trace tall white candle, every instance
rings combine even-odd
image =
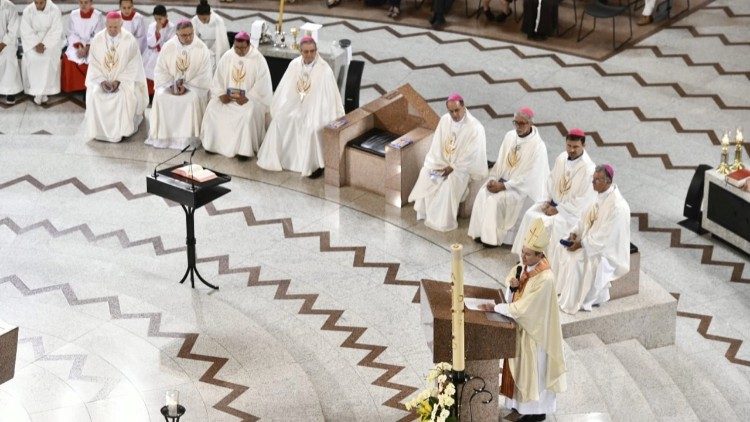
[[[462,372],[465,368],[465,344],[464,321],[464,278],[462,248],[462,244],[454,244],[451,246],[452,260],[452,272],[451,276],[452,288],[452,362],[453,370]]]
[[[282,32],[283,22],[283,16],[284,12],[285,0],[280,0],[279,11],[279,13],[277,25],[277,32]]]
[[[177,407],[179,403],[179,390],[166,390],[166,404],[168,411],[169,416],[177,416],[178,412]]]

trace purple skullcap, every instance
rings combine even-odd
[[[250,37],[248,33],[244,31],[241,31],[236,34],[234,38],[237,41],[245,41],[249,42],[250,41]]]
[[[309,35],[305,35],[307,36],[303,36],[300,40],[300,45],[306,43],[312,43],[316,44],[316,43],[313,37]]]
[[[447,101],[452,101],[461,102],[464,100],[462,96],[459,93],[455,92],[448,96]]]
[[[568,136],[580,137],[582,138],[586,136],[584,131],[582,129],[578,128],[571,128],[568,133]]]
[[[603,167],[605,172],[610,179],[613,179],[614,174],[614,170],[612,166],[608,164],[605,164],[601,167]]]
[[[533,118],[534,116],[534,111],[529,107],[523,107],[519,109],[518,112],[527,116],[530,118]]]
[[[109,20],[121,19],[122,17],[119,11],[111,11],[106,14],[106,19]]]

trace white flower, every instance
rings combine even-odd
[[[418,394],[416,401],[419,402],[426,400],[430,395],[431,391],[430,389],[425,389]]]
[[[456,391],[454,384],[453,386],[453,383],[448,383],[444,388],[444,393],[452,396],[453,395],[457,392]]]
[[[433,406],[432,413],[431,411],[431,416],[430,420],[434,421],[436,418],[437,412],[439,408],[439,406]]]
[[[449,371],[452,369],[452,365],[449,363],[445,362],[441,362],[436,365],[436,369],[443,371]]]
[[[438,418],[438,422],[445,422],[445,421],[450,414],[449,410],[447,409],[442,409]]]
[[[438,383],[443,384],[446,382],[447,378],[447,376],[443,374],[442,374],[437,377],[437,379]]]
[[[454,398],[450,395],[444,395],[443,403],[445,407],[452,407],[455,402]]]
[[[437,378],[438,374],[439,376],[439,371],[438,371],[434,369],[430,369],[427,376],[427,381],[432,381]]]

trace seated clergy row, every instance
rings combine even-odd
[[[270,73],[264,57],[250,43],[248,34],[242,31],[236,35],[233,48],[221,55],[215,74],[211,70],[211,53],[203,42],[195,36],[193,24],[186,19],[176,25],[176,36],[162,45],[154,72],[155,93],[150,116],[149,134],[146,143],[155,147],[181,149],[202,144],[206,150],[228,156],[250,157],[258,153],[258,166],[270,170],[292,170],[307,176],[324,167],[321,140],[322,127],[343,115],[343,104],[330,66],[318,56],[316,42],[310,37],[303,37],[300,42],[301,56],[291,62],[275,93],[272,93]],[[107,29],[94,37],[87,87],[94,94],[87,97],[86,125],[88,138],[115,142],[130,135],[137,130],[148,100],[145,89],[145,80],[134,37],[122,29],[118,12],[110,12],[107,16]],[[110,118],[113,114],[121,117],[119,123]]]
[[[75,92],[87,89],[85,82],[91,58],[90,53],[93,37],[105,27],[105,14],[94,8],[92,0],[79,0],[79,8],[71,11],[65,29],[59,8],[50,0],[36,0],[25,8],[20,19],[13,3],[8,0],[0,0],[0,95],[4,95],[7,103],[14,104],[16,94],[23,92],[33,96],[36,104],[46,103],[48,96],[64,92]],[[166,7],[157,4],[153,10],[154,22],[148,25],[143,15],[135,11],[133,0],[119,0],[119,9],[122,20],[122,28],[135,37],[149,86],[149,94],[153,94],[154,69],[161,48],[174,34],[174,25],[168,21]],[[213,71],[220,58],[230,48],[223,19],[212,11],[206,0],[202,0],[196,9],[192,22],[199,36],[212,52],[211,62]],[[17,42],[19,35],[24,52],[20,68],[16,58]],[[59,53],[64,44],[66,48],[61,58]]]
[[[556,159],[550,173],[546,146],[533,122],[534,112],[526,106],[514,114],[514,128],[505,135],[495,164],[487,175],[485,132],[480,122],[468,112],[460,95],[452,94],[445,103],[448,111],[440,120],[417,182],[409,197],[414,206],[418,220],[425,220],[425,225],[439,231],[456,230],[459,204],[468,198],[470,180],[480,181],[486,179],[475,197],[468,229],[468,236],[490,248],[504,243],[512,246],[512,252],[521,256],[524,237],[532,221],[539,219],[549,231],[552,239],[544,251],[556,277],[556,287],[563,312],[576,313],[579,309],[590,310],[594,306],[609,300],[610,282],[628,273],[630,260],[630,209],[613,181],[614,171],[610,165],[596,166],[585,150],[585,131],[575,128],[570,130],[565,139],[565,150]]]

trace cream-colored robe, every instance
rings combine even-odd
[[[553,413],[555,409],[555,394],[566,391],[566,369],[563,352],[561,327],[555,287],[554,276],[549,268],[528,279],[522,297],[516,301],[508,304],[497,304],[494,311],[513,318],[517,324],[516,357],[508,360],[515,385],[514,398],[506,400],[506,407],[515,408],[522,414],[534,414]],[[505,284],[510,287],[510,280],[515,278],[516,268],[514,265],[506,277]],[[506,301],[510,302],[511,295],[509,287],[506,293]]]
[[[558,243],[556,244],[559,270],[557,277],[557,290],[560,294],[559,301],[560,307],[565,313],[574,314],[581,309],[590,311],[593,305],[603,303],[609,300],[609,289],[611,281],[620,277],[627,273],[630,267],[630,208],[614,183],[607,191],[597,195],[596,201],[583,213],[578,223],[571,231],[581,239],[582,247],[572,253]]]
[[[467,109],[462,122],[454,122],[450,114],[444,114],[441,118],[434,134],[430,148],[416,183],[407,200],[415,203],[414,207],[418,220],[424,219],[426,227],[445,232],[458,228],[457,220],[458,208],[467,193],[470,180],[479,180],[487,175],[486,142],[484,127]],[[442,169],[450,165],[454,170],[446,177],[431,176],[431,171]]]
[[[512,242],[515,234],[512,230],[526,204],[544,200],[544,184],[550,174],[546,147],[536,127],[532,127],[532,133],[522,138],[514,130],[507,132],[501,145],[497,160],[490,173],[489,178],[477,194],[472,211],[468,234],[471,238],[481,238],[483,243],[494,245]],[[487,189],[487,181],[505,179],[506,190],[491,194]]]
[[[182,45],[177,37],[173,37],[165,44],[158,57],[154,82],[155,91],[150,118],[150,130],[146,144],[161,148],[182,149],[189,145],[197,146],[201,143],[199,138],[203,116],[208,100],[208,92],[212,76],[210,58],[211,54],[201,40],[195,37],[190,45]],[[168,89],[179,79],[183,79],[187,92],[182,95],[173,95]],[[189,58],[189,66],[184,75],[177,67],[178,58],[182,61],[185,56]]]
[[[60,59],[63,29],[60,9],[51,0],[47,0],[44,10],[39,11],[33,2],[25,7],[21,20],[20,29],[20,35],[24,53],[22,59],[22,77],[24,85],[24,91],[31,96],[44,95],[53,95],[60,92]],[[45,46],[45,51],[40,54],[33,49],[39,42]]]
[[[122,22],[122,28],[129,32],[136,38],[141,55],[143,55],[146,49],[147,41],[147,37],[146,33],[147,27],[146,19],[141,14],[134,10],[131,19],[127,20],[123,17]]]
[[[596,194],[592,186],[592,181],[595,165],[585,150],[583,154],[574,161],[569,161],[567,152],[563,152],[556,158],[555,163],[546,184],[547,197],[545,201],[537,203],[525,213],[516,235],[512,248],[512,252],[520,256],[523,245],[524,235],[528,232],[528,227],[536,218],[542,218],[545,225],[550,229],[550,244],[545,252],[553,273],[557,274],[556,259],[553,252],[557,250],[554,246],[559,240],[567,237],[571,229],[575,226],[584,210],[595,200]],[[548,216],[542,212],[542,206],[551,201],[555,202],[558,213],[553,216]]]
[[[312,67],[304,65],[301,56],[291,61],[274,94],[270,108],[272,120],[258,154],[258,166],[271,171],[292,170],[306,177],[319,168],[324,168],[324,160],[322,146],[322,132],[325,125],[345,115],[343,105],[333,72],[329,65],[319,55],[313,62]],[[309,88],[303,100],[298,90],[298,86],[302,90],[305,73],[309,75]]]
[[[95,35],[105,27],[104,17],[101,11],[93,8],[92,15],[87,19],[82,18],[80,9],[74,9],[70,14],[68,21],[68,26],[66,35],[67,39],[67,47],[65,54],[70,61],[80,64],[85,64],[89,63],[89,57],[78,57],[75,44],[90,45],[92,40]]]
[[[0,95],[12,95],[20,93],[23,89],[23,85],[21,77],[21,73],[18,60],[16,55],[17,51],[17,41],[20,21],[16,7],[13,3],[8,0],[0,0],[0,40],[5,46],[0,53]]]
[[[217,64],[221,58],[230,48],[226,27],[223,18],[211,10],[209,24],[203,24],[197,16],[194,16],[191,21],[195,30],[195,36],[200,38],[212,53],[211,60],[212,71],[216,69]]]
[[[273,95],[270,73],[266,60],[256,48],[251,46],[249,51],[244,57],[238,56],[234,49],[227,51],[219,62],[211,87],[211,98],[204,116],[201,131],[201,138],[204,149],[229,157],[239,155],[251,157],[257,152],[265,133],[265,117],[268,112]],[[238,88],[244,90],[249,101],[241,106],[235,100],[223,105],[218,96],[226,94],[228,88]]]
[[[148,103],[148,95],[143,65],[137,39],[130,33],[124,30],[114,39],[108,36],[106,29],[97,33],[91,42],[89,54],[89,66],[86,78],[86,111],[85,120],[87,138],[119,143],[122,138],[134,134],[143,119],[144,111]],[[100,84],[105,81],[120,81],[117,92],[108,93],[103,90]]]

